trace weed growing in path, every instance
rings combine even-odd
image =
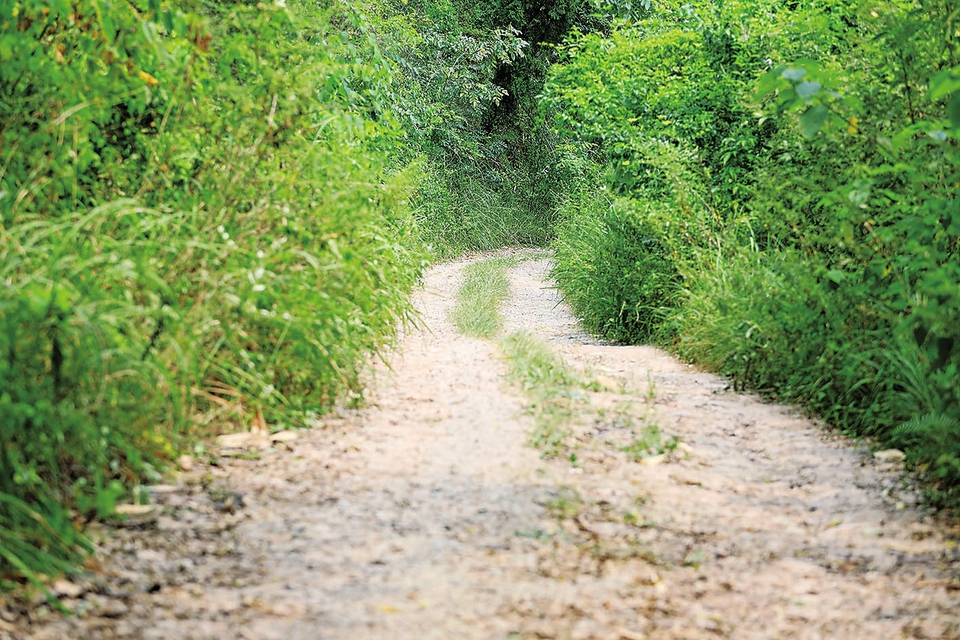
[[[564,425],[571,420],[585,399],[580,391],[590,386],[578,373],[566,365],[549,347],[526,332],[517,332],[500,340],[501,349],[508,361],[510,379],[520,386],[530,401],[530,413],[534,416],[535,426],[530,438],[531,444],[541,450],[544,457],[555,457],[563,453],[566,446],[564,442],[570,431]]]
[[[571,441],[571,423],[595,413],[600,416],[604,410],[592,407],[588,393],[603,391],[603,385],[587,378],[569,365],[546,344],[527,332],[522,331],[498,338],[497,342],[508,364],[508,378],[521,389],[528,400],[528,412],[534,419],[534,427],[530,437],[531,445],[541,450],[543,458],[569,457],[570,463],[577,467],[579,459],[575,451],[577,445]],[[509,295],[508,270],[524,258],[506,256],[479,261],[464,267],[464,279],[458,292],[451,319],[460,331],[467,336],[494,339],[499,336],[504,322],[499,308]],[[611,444],[635,460],[652,455],[661,454],[676,447],[676,439],[664,442],[651,407],[656,394],[654,381],[649,376],[645,399],[647,410],[643,418],[643,427],[629,444]],[[617,421],[633,423],[633,418],[624,410],[617,410]]]
[[[639,461],[647,457],[664,454],[676,449],[680,441],[675,435],[664,442],[662,431],[656,423],[648,423],[642,427],[639,434],[627,445],[620,448],[632,461]]]
[[[544,344],[525,332],[519,332],[499,339],[499,345],[508,362],[510,379],[520,386],[530,402],[529,409],[535,420],[535,426],[530,443],[543,450],[544,457],[557,457],[565,447],[563,442],[568,432],[562,426],[572,418],[579,391],[588,385]],[[504,322],[499,308],[509,295],[509,281],[506,270],[518,263],[517,257],[508,256],[489,259],[473,263],[464,267],[464,279],[458,291],[456,304],[451,313],[451,320],[464,335],[494,340],[500,333]]]
[[[464,335],[480,338],[492,338],[498,335],[501,330],[503,321],[499,306],[509,297],[509,282],[506,271],[517,263],[514,257],[500,257],[472,263],[464,268],[464,280],[458,291],[456,304],[451,313],[451,320]]]

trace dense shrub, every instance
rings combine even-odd
[[[554,122],[559,134],[595,148],[606,166],[602,174],[603,191],[613,196],[613,203],[568,203],[562,208],[556,243],[557,265],[555,273],[562,291],[590,328],[610,338],[629,342],[665,339],[664,321],[681,298],[685,276],[696,271],[697,249],[711,244],[718,221],[715,200],[722,189],[711,183],[697,145],[723,134],[716,121],[731,99],[719,84],[714,92],[703,90],[716,75],[702,54],[702,37],[659,16],[615,28],[610,34],[581,33],[562,46],[563,63],[555,67],[545,87],[544,102],[556,114]],[[575,193],[580,200],[594,188],[580,188]]]
[[[62,507],[104,515],[138,482],[157,479],[160,469],[202,425],[293,424],[360,390],[359,375],[371,353],[381,349],[411,312],[407,295],[424,264],[407,198],[417,168],[402,168],[402,133],[379,108],[389,81],[389,63],[366,38],[362,18],[343,7],[224,4],[189,7],[120,3],[107,13],[85,0],[54,5],[5,3],[0,10],[0,149],[0,266],[0,506],[0,572],[52,574],[76,558],[78,540]],[[356,60],[361,46],[369,49],[366,62]]]
[[[648,341],[656,335],[665,316],[675,303],[681,282],[677,267],[662,233],[664,220],[658,211],[644,208],[635,201],[622,198],[610,202],[599,193],[598,202],[570,202],[575,212],[565,217],[559,230],[560,237],[555,244],[557,257],[555,276],[562,282],[567,300],[589,329],[614,340],[625,341]]]
[[[392,85],[394,111],[405,130],[410,151],[425,158],[429,184],[424,184],[413,201],[424,236],[440,256],[507,245],[542,245],[553,236],[558,194],[562,192],[566,176],[557,170],[555,139],[538,110],[537,101],[547,69],[555,53],[546,43],[558,41],[581,13],[582,0],[476,3],[457,0],[415,0],[366,4],[377,17],[373,29],[385,55],[397,63]]]
[[[840,427],[906,449],[909,460],[929,476],[932,498],[955,506],[960,498],[960,334],[960,199],[960,38],[951,3],[937,0],[901,5],[818,0],[785,5],[762,0],[722,3],[663,3],[638,20],[616,24],[609,33],[577,35],[561,48],[565,56],[552,73],[545,94],[561,136],[593,145],[606,165],[606,187],[633,202],[620,210],[667,211],[660,220],[705,219],[691,239],[692,255],[678,264],[661,262],[662,243],[637,246],[634,228],[606,224],[610,214],[604,206],[568,207],[558,236],[558,272],[561,288],[594,328],[618,339],[666,341],[683,355],[730,375],[737,382],[807,406]],[[652,170],[641,156],[653,141],[689,151],[669,171]],[[663,308],[648,304],[643,283],[658,287],[651,266],[663,277],[682,276],[682,286]],[[647,309],[651,329],[635,332],[635,315],[610,313],[612,299],[620,309]],[[601,262],[613,255],[596,247],[625,247],[634,260],[615,258],[620,268],[607,270]],[[595,235],[590,247],[576,236],[584,229]],[[661,188],[672,174],[675,190]]]
[[[689,156],[669,143],[650,141],[635,145],[630,161],[635,172],[643,177],[643,185],[629,190],[633,197],[611,195],[612,188],[604,185],[599,168],[587,164],[561,208],[556,240],[553,244],[556,256],[554,274],[565,297],[589,329],[613,340],[630,342],[663,340],[669,330],[663,323],[683,297],[685,277],[694,272],[701,257],[697,249],[711,240],[713,223],[700,202],[692,202],[684,186],[689,178]],[[606,184],[622,184],[618,178],[608,179]],[[620,166],[610,169],[615,174],[622,170]]]
[[[943,504],[957,504],[960,482],[960,404],[957,391],[960,360],[957,327],[960,274],[960,226],[957,222],[960,151],[957,144],[960,116],[951,105],[959,105],[957,30],[943,29],[951,9],[934,0],[915,8],[833,7],[848,25],[843,35],[837,35],[832,55],[775,66],[756,84],[772,120],[783,123],[771,141],[771,155],[758,175],[750,221],[759,234],[765,264],[782,265],[782,253],[797,255],[790,270],[775,269],[777,277],[788,283],[785,294],[819,300],[822,324],[810,324],[799,336],[823,354],[814,364],[796,366],[789,378],[775,375],[761,383],[779,396],[799,399],[841,427],[907,449],[908,457],[931,480],[931,497]],[[791,333],[798,313],[794,308],[765,316],[769,303],[758,302],[742,310],[741,318],[764,323],[773,335]],[[792,368],[791,357],[775,350],[757,355],[759,368]],[[756,384],[756,372],[735,366],[733,371]],[[730,351],[730,345],[712,347],[716,356]]]

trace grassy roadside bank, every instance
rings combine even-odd
[[[668,2],[649,13],[616,23],[611,32],[572,36],[547,81],[543,100],[558,113],[554,128],[573,147],[589,151],[568,160],[578,173],[560,207],[555,274],[564,295],[591,331],[623,343],[653,343],[778,401],[797,404],[845,432],[905,451],[907,464],[924,478],[932,505],[960,507],[960,202],[960,56],[953,4],[937,0],[878,8],[867,2],[814,2],[788,6],[766,0],[739,0],[725,4]],[[749,23],[751,28],[735,33],[727,25]]]
[[[408,295],[426,261],[407,199],[418,168],[401,162],[398,132],[341,87],[367,83],[368,96],[375,94],[383,71],[355,58],[360,32],[331,38],[335,23],[359,20],[345,6],[152,4],[146,11],[124,3],[107,13],[94,1],[77,0],[53,6],[4,4],[0,12],[0,102],[3,106],[0,172],[0,457],[0,588],[41,582],[75,567],[90,549],[77,531],[88,519],[112,517],[117,504],[135,499],[137,485],[158,482],[165,467],[199,438],[256,424],[282,429],[361,391],[359,376],[370,354],[390,343],[396,330],[412,313]]]

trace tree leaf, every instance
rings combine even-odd
[[[791,109],[795,106],[797,95],[795,89],[792,87],[786,89],[779,94],[780,101],[776,108],[780,111],[785,111]]]
[[[845,276],[844,272],[836,269],[832,269],[834,270],[829,270],[826,274],[827,278],[834,283],[839,284],[843,281]]]
[[[960,91],[956,91],[953,95],[947,106],[947,115],[953,127],[960,128]]]
[[[820,92],[822,85],[818,82],[803,81],[796,86],[797,95],[803,100],[808,101]]]
[[[759,100],[769,94],[778,87],[778,81],[787,66],[781,65],[769,71],[761,77],[757,84],[755,98]]]
[[[818,105],[810,108],[802,114],[800,118],[801,128],[803,135],[808,138],[812,138],[821,129],[829,114],[828,109],[822,105]]]
[[[960,90],[960,69],[956,68],[943,71],[935,75],[930,81],[929,98],[934,101],[941,99],[950,94]]]
[[[806,74],[806,70],[802,68],[787,68],[782,72],[781,77],[789,80],[795,82],[801,81]]]

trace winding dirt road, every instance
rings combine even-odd
[[[527,400],[505,380],[506,366],[495,343],[461,337],[447,319],[465,262],[443,264],[430,270],[419,298],[425,328],[405,335],[402,350],[377,372],[368,408],[343,414],[252,456],[222,450],[218,465],[185,470],[178,485],[153,489],[162,514],[142,526],[100,532],[104,555],[90,576],[57,587],[78,616],[64,619],[43,606],[9,602],[0,607],[0,639],[42,638],[442,640],[521,639],[606,640],[726,638],[960,638],[960,560],[954,542],[959,532],[938,524],[921,508],[896,462],[884,462],[790,410],[730,391],[723,380],[690,367],[653,348],[609,346],[584,335],[548,283],[549,260],[539,254],[524,254],[512,272],[513,298],[504,310],[508,332],[525,330],[546,343],[602,391],[584,391],[566,442],[568,454],[547,461],[527,442],[532,425]],[[653,423],[662,431],[665,452],[636,457],[622,451]]]

